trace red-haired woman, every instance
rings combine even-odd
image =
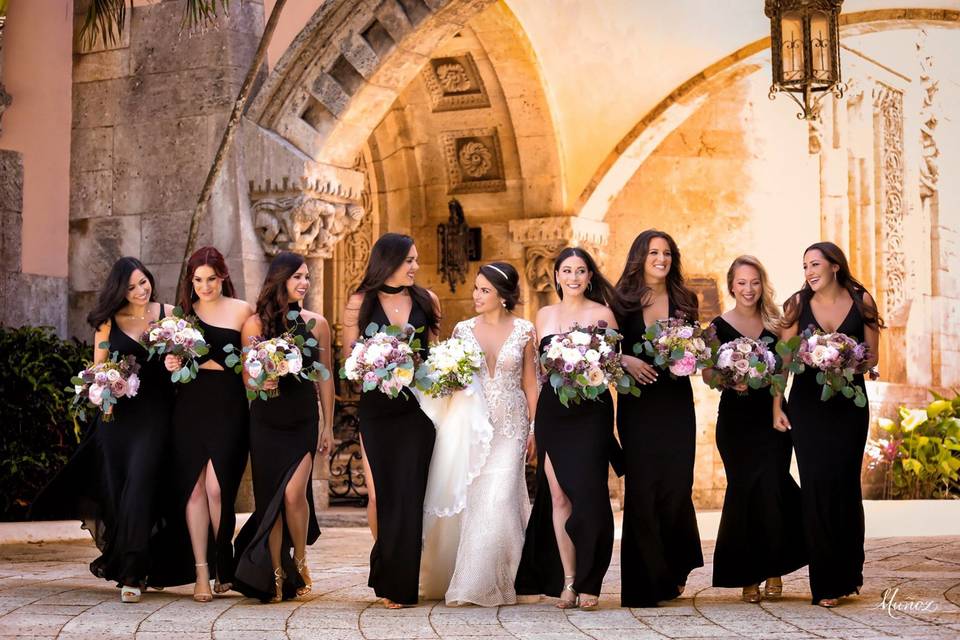
[[[214,247],[202,247],[189,258],[185,277],[178,287],[178,304],[185,314],[196,316],[210,351],[198,360],[198,378],[179,387],[173,414],[173,474],[174,490],[170,528],[161,540],[171,540],[175,550],[170,552],[160,543],[162,561],[156,571],[155,583],[173,585],[195,580],[194,599],[201,603],[211,600],[210,578],[215,578],[214,592],[223,593],[232,587],[234,561],[232,543],[236,520],[234,504],[248,455],[248,407],[241,376],[226,366],[227,344],[238,350],[241,346],[241,328],[254,310],[247,302],[235,298],[235,290],[222,254]],[[169,371],[176,371],[183,363],[176,356],[167,356],[164,363]],[[185,513],[186,537],[181,525],[180,515]]]
[[[314,510],[311,479],[315,454],[329,455],[331,449],[334,392],[332,375],[322,382],[314,383],[288,375],[264,385],[278,391],[278,396],[269,400],[255,399],[250,406],[250,447],[255,510],[236,538],[237,560],[234,587],[245,595],[272,603],[309,593],[312,583],[306,561],[306,546],[313,543],[320,533]],[[288,333],[317,342],[317,346],[303,356],[303,370],[309,371],[316,361],[331,370],[330,328],[323,316],[303,308],[303,301],[309,288],[309,269],[302,255],[282,251],[271,262],[256,304],[256,313],[247,319],[242,330],[244,345],[255,337],[272,338]],[[247,385],[252,383],[244,371]]]
[[[827,608],[837,606],[839,598],[858,592],[863,583],[864,527],[860,473],[869,424],[869,406],[859,407],[841,394],[822,402],[816,369],[808,368],[793,379],[786,411],[782,410],[778,398],[774,405],[774,428],[790,432],[796,454],[801,486],[803,527],[809,555],[809,577],[813,603]],[[838,246],[830,242],[818,242],[807,248],[803,256],[805,283],[784,305],[781,339],[787,340],[810,327],[826,332],[841,332],[869,346],[868,367],[877,363],[880,330],[883,326],[875,301],[850,271],[846,257]],[[863,375],[855,375],[854,384],[864,386]]]

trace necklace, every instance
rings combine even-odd
[[[379,286],[379,290],[384,293],[392,295],[400,293],[404,291],[408,287],[401,286],[395,287],[385,283]]]

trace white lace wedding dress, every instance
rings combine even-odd
[[[530,506],[525,481],[525,455],[529,421],[526,399],[522,389],[523,350],[534,334],[533,324],[518,318],[499,352],[492,378],[484,365],[470,389],[454,394],[437,422],[437,439],[431,463],[424,509],[424,547],[421,565],[421,593],[425,599],[444,599],[448,605],[472,604],[490,606],[516,603],[514,580],[521,555]],[[473,332],[476,317],[456,324],[453,335],[480,347]]]

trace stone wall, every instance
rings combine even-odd
[[[89,336],[84,318],[114,260],[124,254],[139,257],[156,276],[159,299],[172,303],[192,210],[211,163],[234,100],[254,52],[263,26],[262,4],[257,1],[243,0],[231,3],[229,14],[217,27],[197,34],[178,34],[183,3],[169,2],[134,6],[119,44],[80,51],[75,55],[73,97],[73,139],[71,161],[69,300],[69,330],[72,335]],[[235,151],[228,158],[199,234],[198,247],[211,242],[224,253],[242,295],[256,295],[245,288],[240,237],[240,201],[247,198]],[[79,23],[86,3],[77,1],[75,21]]]

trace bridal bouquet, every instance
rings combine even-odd
[[[75,393],[70,404],[82,421],[86,419],[85,408],[102,409],[102,421],[112,421],[111,407],[122,397],[133,397],[137,395],[140,383],[138,373],[140,366],[132,354],[121,358],[115,352],[109,361],[89,366],[70,380],[74,387],[66,389]]]
[[[639,396],[640,391],[631,377],[623,370],[618,345],[623,336],[609,327],[606,322],[600,321],[596,326],[574,327],[571,331],[553,336],[541,359],[544,372],[541,382],[550,384],[565,407],[571,402],[578,404],[583,400],[595,400],[611,385],[615,385],[618,392]]]
[[[647,327],[643,336],[645,341],[634,345],[633,350],[636,355],[645,354],[654,358],[654,364],[660,368],[668,370],[674,377],[689,376],[700,370],[713,366],[713,354],[717,342],[714,328],[711,324],[705,329],[699,323],[686,321],[678,317],[658,321]]]
[[[171,381],[186,383],[197,377],[198,367],[195,359],[207,353],[209,348],[205,342],[201,330],[195,326],[193,319],[184,317],[181,309],[177,306],[172,317],[167,317],[151,322],[139,341],[147,349],[149,357],[171,355],[181,357],[184,365],[172,374]]]
[[[473,347],[464,340],[457,338],[451,338],[431,346],[429,356],[417,370],[415,376],[416,387],[431,397],[445,397],[470,385],[475,375],[485,363],[483,353]]]
[[[303,357],[311,355],[312,349],[318,346],[317,340],[312,336],[308,338],[288,332],[270,339],[253,339],[252,344],[242,349],[242,354],[238,355],[233,345],[226,345],[224,349],[229,354],[224,363],[238,372],[241,368],[246,371],[252,388],[247,388],[246,393],[249,400],[259,398],[263,400],[279,396],[279,388],[264,389],[265,382],[290,375],[297,381],[304,380],[314,382],[320,379],[327,380],[331,373],[316,359],[311,366],[304,368]],[[298,311],[292,310],[287,315],[288,320],[296,321],[300,315]],[[316,321],[312,319],[306,324],[307,332],[312,331]]]
[[[768,337],[761,340],[756,340],[746,337],[741,337],[723,344],[718,348],[714,374],[707,383],[713,388],[723,388],[746,384],[752,389],[771,387],[771,393],[783,390],[783,377],[776,374],[777,363],[776,357],[768,345],[774,341]]]
[[[812,367],[818,370],[816,380],[822,387],[821,400],[825,401],[837,394],[853,400],[856,406],[865,407],[867,401],[863,388],[854,383],[854,375],[868,373],[874,378],[876,374],[865,365],[870,356],[868,345],[839,332],[826,333],[811,326],[801,334],[777,346],[781,355],[790,354],[794,357],[789,369],[796,373],[802,372],[805,367]]]
[[[394,325],[380,327],[375,323],[370,323],[364,333],[367,338],[355,341],[350,355],[339,372],[341,379],[362,382],[362,392],[378,390],[394,399],[414,382],[415,371],[420,357],[416,353],[420,346],[419,339],[415,337],[419,330],[415,331],[411,325],[401,327]]]

